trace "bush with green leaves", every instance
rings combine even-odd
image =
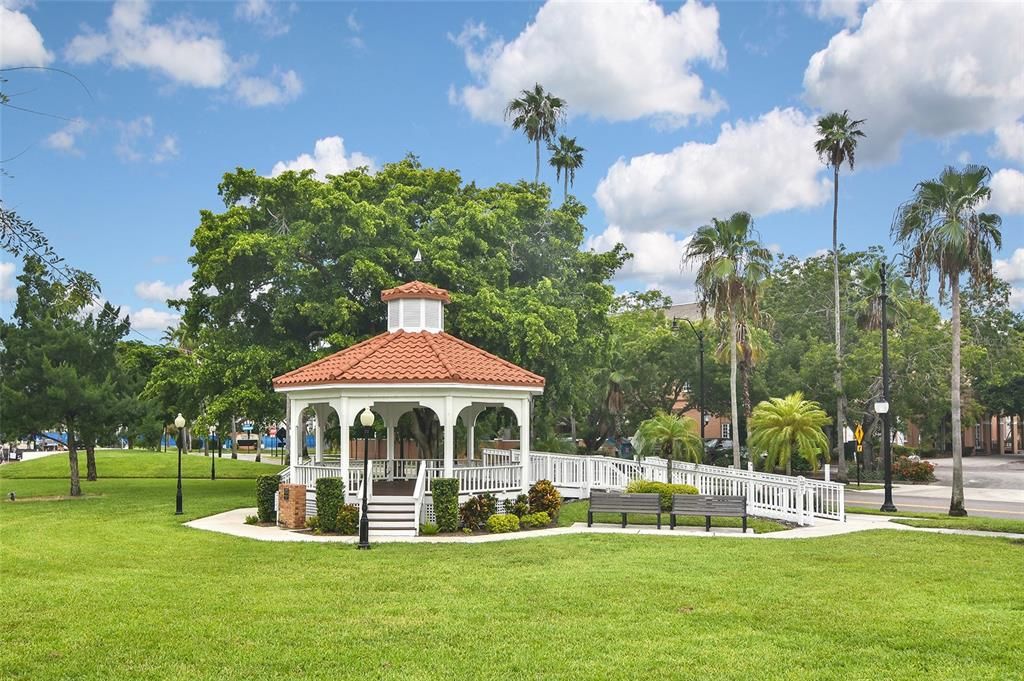
[[[526,514],[520,518],[521,526],[525,528],[541,528],[549,526],[551,523],[551,517],[545,512],[541,511],[536,513]]]
[[[475,530],[482,526],[490,516],[497,513],[497,500],[492,493],[483,493],[469,498],[460,508],[460,518],[461,526],[470,528]]]
[[[435,535],[439,532],[439,526],[435,523],[427,522],[420,525],[420,535],[430,536]]]
[[[257,515],[260,522],[272,522],[276,520],[276,512],[274,508],[275,495],[280,485],[280,475],[262,475],[257,478],[256,483],[257,509]]]
[[[459,521],[459,506],[458,502],[459,482],[456,478],[435,478],[431,484],[432,496],[435,514],[440,531],[445,532],[453,532],[458,529]]]
[[[256,525],[259,521],[257,515],[247,515],[245,519],[245,524],[250,525]]]
[[[643,480],[633,480],[627,486],[626,493],[655,493],[660,495],[660,503],[662,511],[670,511],[672,504],[672,496],[675,494],[699,494],[698,488],[685,484],[670,484],[662,482]]]
[[[345,504],[340,507],[337,515],[335,527],[335,531],[339,534],[344,535],[353,535],[357,534],[359,517],[359,512],[357,507],[353,504]]]
[[[306,528],[314,532],[315,533],[319,533],[320,529],[319,517],[314,515],[315,516],[307,516],[305,524]]]
[[[512,514],[493,514],[487,519],[486,524],[487,530],[492,533],[505,533],[518,531],[520,526],[520,519],[516,516]]]
[[[555,487],[549,480],[539,480],[529,488],[528,497],[529,511],[532,513],[545,512],[552,518],[556,518],[561,507],[562,503],[562,496]]]
[[[514,499],[508,499],[504,500],[502,505],[504,513],[509,514],[513,514],[521,518],[525,515],[529,513],[529,500],[527,494],[520,494]]]
[[[344,504],[345,486],[343,481],[339,478],[319,478],[316,482],[316,503],[317,515],[320,520],[320,529],[325,532],[338,532],[336,524],[339,516],[339,511]]]

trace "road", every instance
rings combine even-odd
[[[976,456],[964,457],[965,505],[969,515],[983,516],[1024,520],[1024,456]],[[938,513],[948,512],[951,493],[952,461],[948,458],[930,460],[936,466],[935,473],[938,482],[927,485],[894,485],[893,500],[899,510]],[[846,496],[847,505],[879,507],[884,497],[883,490],[847,491]]]

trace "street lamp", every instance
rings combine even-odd
[[[215,457],[211,451],[211,480],[216,480],[215,464],[216,456]],[[211,439],[216,437],[216,426],[212,424],[209,428],[209,434]]]
[[[703,448],[705,437],[705,426],[710,419],[706,413],[705,406],[704,392],[705,388],[704,375],[704,329],[698,330],[689,318],[683,318],[687,322],[698,341],[699,351],[699,378],[700,382],[699,395],[699,400],[701,413],[700,426],[700,430]],[[679,328],[678,322],[679,318],[674,317],[672,321],[672,325],[674,329]]]
[[[359,538],[358,549],[369,549],[370,545],[368,535],[368,500],[367,496],[369,484],[368,451],[368,444],[369,432],[376,418],[368,406],[360,414],[359,419],[361,424],[364,428],[364,456],[363,489],[359,530]]]
[[[893,512],[897,510],[892,499],[892,470],[890,446],[889,389],[889,379],[887,311],[887,283],[886,279],[887,265],[883,260],[880,267],[881,303],[881,331],[882,353],[882,398],[874,404],[876,412],[882,417],[883,425],[882,447],[883,451],[884,481],[884,500],[880,510],[884,512]]]
[[[174,420],[177,431],[176,441],[178,453],[177,480],[176,505],[176,515],[183,515],[181,466],[184,435],[183,430],[186,424],[186,420],[180,412]]]

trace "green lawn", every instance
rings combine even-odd
[[[576,522],[587,522],[588,501],[578,501],[565,504],[559,512],[558,526],[569,526]],[[750,517],[748,521],[748,530],[758,534],[773,532],[789,529],[785,524],[767,519]],[[657,521],[656,516],[644,514],[627,514],[628,525],[655,525]],[[712,528],[718,527],[741,528],[742,524],[741,518],[719,517],[712,517]],[[702,516],[677,516],[677,525],[704,528],[706,519]],[[621,515],[614,513],[594,513],[594,523],[608,523],[621,524]],[[662,526],[667,527],[670,521],[670,514],[662,512]]]
[[[105,478],[82,486],[94,496],[78,501],[0,501],[1,610],[4,614],[4,641],[0,649],[0,679],[343,679],[631,679],[655,677],[717,679],[1020,679],[1024,656],[1024,544],[1007,540],[878,530],[831,538],[785,541],[608,535],[560,536],[476,545],[378,545],[363,553],[350,545],[262,543],[184,528],[173,514],[174,479]],[[253,503],[254,481],[188,479],[184,485],[186,519]],[[63,479],[14,479],[2,476],[0,493],[16,487],[20,497],[65,493]]]
[[[98,450],[96,454],[97,473],[100,478],[158,478],[177,477],[177,451],[163,453],[149,450]],[[32,460],[12,463],[0,467],[0,478],[68,478],[69,461],[67,451]],[[282,467],[276,463],[256,463],[244,460],[233,460],[229,456],[216,460],[216,472],[218,477],[229,478],[252,478],[257,475],[277,473]],[[211,465],[210,457],[193,454],[187,454],[182,456],[182,476],[190,478],[209,478]],[[86,470],[86,456],[84,452],[78,452],[80,472],[84,480]]]
[[[862,483],[858,485],[857,483],[850,483],[846,485],[846,490],[859,491],[871,491],[885,488],[884,485],[867,483]]]
[[[847,513],[858,513],[874,515],[884,515],[896,518],[893,522],[916,527],[926,527],[1016,533],[1024,533],[1024,520],[983,517],[979,516],[953,517],[941,513],[911,512],[898,511],[894,513],[883,512],[876,508],[868,507],[847,506]]]

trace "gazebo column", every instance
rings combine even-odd
[[[522,470],[522,483],[523,493],[527,492],[531,484],[530,473],[530,416],[531,398],[527,397],[521,400],[521,406],[519,412],[520,438],[520,451]]]
[[[386,467],[390,474],[390,478],[394,479],[396,477],[395,472],[395,426],[392,420],[388,419],[386,430],[386,456],[387,460]]]
[[[300,461],[301,447],[300,438],[304,430],[302,426],[302,413],[305,405],[301,403],[291,402],[290,416],[288,424],[289,462],[292,467],[298,466]]]
[[[326,424],[328,413],[324,405],[319,404],[314,406],[314,410],[316,415],[315,446],[314,462],[319,465],[323,462],[324,443],[326,428]]]
[[[454,477],[454,454],[455,418],[453,404],[453,399],[450,395],[445,398],[444,418],[443,427],[444,431],[443,444],[443,456],[444,476],[449,478]]]
[[[350,457],[349,427],[353,418],[349,411],[349,400],[346,396],[333,401],[331,405],[338,414],[340,426],[339,453],[339,476],[343,481],[347,496],[356,494],[356,490],[350,489],[349,469]]]
[[[466,442],[466,453],[467,459],[471,464],[475,455],[475,423],[478,417],[486,408],[485,406],[472,404],[463,409],[461,413],[461,418],[467,431]]]

